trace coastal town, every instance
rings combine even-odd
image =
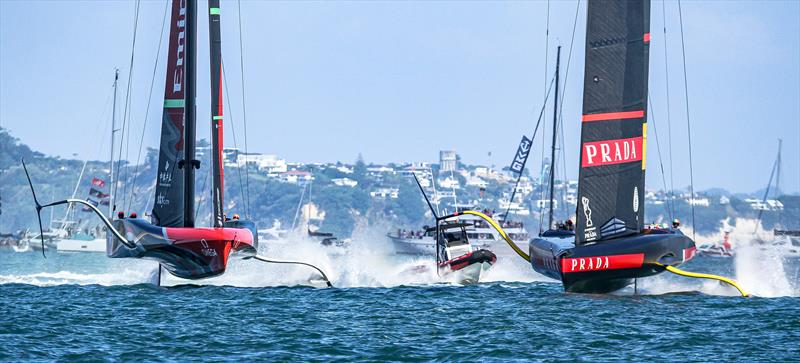
[[[306,163],[289,161],[273,154],[247,153],[235,148],[228,148],[224,151],[226,167],[233,169],[246,169],[249,173],[277,182],[300,186],[311,184],[320,187],[327,185],[332,187],[360,189],[364,187],[372,200],[397,200],[400,196],[403,183],[408,184],[415,175],[435,206],[444,210],[489,210],[506,213],[517,219],[534,220],[550,209],[549,189],[549,159],[545,159],[538,171],[519,175],[510,171],[508,167],[498,167],[494,165],[470,165],[462,163],[455,150],[440,150],[437,162],[402,162],[383,164],[366,163],[362,160],[351,163]],[[653,221],[666,219],[663,206],[702,209],[724,208],[733,202],[737,208],[744,208],[754,212],[762,211],[779,212],[784,210],[784,204],[775,192],[766,198],[709,191],[699,191],[692,194],[685,190],[667,191],[659,188],[645,192],[645,203],[652,205]],[[578,180],[565,180],[556,174],[553,185],[553,211],[560,218],[573,218],[577,205]]]
[[[247,215],[267,226],[279,223],[285,227],[292,226],[302,211],[315,211],[307,217],[322,229],[347,238],[358,221],[383,225],[387,230],[396,228],[417,229],[431,222],[431,215],[412,176],[416,176],[435,208],[443,212],[472,209],[505,215],[506,219],[524,222],[529,232],[533,233],[546,228],[550,205],[549,160],[537,165],[529,164],[521,176],[499,161],[476,165],[463,162],[456,150],[443,150],[426,161],[402,161],[380,164],[368,162],[359,156],[352,162],[315,163],[291,160],[275,154],[248,152],[233,147],[222,150],[227,180],[225,184],[226,210]],[[749,193],[733,193],[721,189],[701,190],[691,194],[685,186],[672,192],[662,188],[647,189],[644,197],[647,208],[647,223],[664,223],[675,217],[684,220],[684,225],[693,226],[691,218],[693,208],[698,232],[717,233],[727,218],[756,218],[762,213],[763,228],[770,229],[776,224],[793,225],[800,214],[800,197],[783,194],[773,188],[766,196],[763,190]],[[109,167],[101,161],[88,161],[82,177],[80,173],[83,161],[59,158],[38,153],[2,129],[0,136],[11,149],[5,151],[2,180],[9,188],[3,198],[3,213],[0,217],[0,230],[9,232],[35,227],[35,217],[28,205],[23,169],[16,161],[23,157],[30,161],[32,169],[49,175],[43,187],[51,193],[69,195],[76,191],[100,191],[75,197],[94,200],[105,209],[108,201],[97,197],[111,193],[107,186],[104,190],[91,182],[96,178],[103,183]],[[157,167],[157,155],[154,149],[149,149],[145,158],[138,164],[128,162],[121,165],[119,186],[128,190],[124,211],[147,217],[157,196],[153,184],[146,181],[154,177]],[[578,182],[573,178],[564,178],[561,169],[554,176],[552,201],[554,222],[575,218]],[[197,174],[198,220],[206,224],[210,214],[208,168]],[[210,143],[201,139],[196,150],[202,165],[210,165]],[[656,174],[647,185],[657,185],[659,178]],[[64,210],[55,209],[55,215],[63,214]],[[73,218],[82,219],[80,213]]]

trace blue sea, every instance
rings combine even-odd
[[[484,283],[465,287],[441,281],[433,274],[412,274],[407,268],[431,261],[397,257],[383,251],[361,248],[358,252],[324,251],[315,245],[286,248],[328,270],[335,288],[321,288],[310,271],[294,267],[265,265],[250,261],[234,261],[225,276],[197,283],[164,278],[162,287],[155,285],[156,265],[150,261],[110,260],[102,254],[68,254],[49,252],[46,260],[40,253],[0,251],[0,361],[56,360],[187,361],[277,360],[284,361],[484,361],[646,361],[800,361],[800,300],[798,292],[799,261],[776,256],[742,255],[734,259],[696,258],[683,266],[686,270],[716,273],[737,278],[754,296],[746,299],[736,295],[736,291],[719,283],[666,275],[640,280],[636,292],[631,288],[612,295],[565,294],[560,284],[533,273],[526,264],[501,258]]]

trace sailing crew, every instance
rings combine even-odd
[[[675,218],[672,222],[672,228],[675,229],[679,229],[680,225],[681,224],[679,219]]]
[[[729,232],[724,232],[723,241],[723,248],[728,251],[731,250],[732,246],[730,243],[729,238]]]
[[[569,231],[573,231],[574,229],[574,225],[571,219],[567,219],[565,223],[564,222],[565,229]]]

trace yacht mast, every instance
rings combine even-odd
[[[185,111],[184,148],[185,155],[183,167],[184,177],[184,227],[194,227],[195,221],[195,197],[195,168],[199,168],[199,161],[195,160],[196,114],[195,110],[196,98],[196,47],[197,29],[196,25],[197,5],[197,0],[187,0],[186,5],[186,28],[185,87]]]
[[[212,227],[222,227],[224,223],[224,198],[223,133],[223,103],[222,96],[223,84],[221,50],[220,7],[220,0],[209,0],[208,4],[209,12],[209,38],[210,60],[211,92],[211,129],[212,151],[211,165],[212,183]]]
[[[557,51],[557,59],[555,75],[555,93],[554,102],[553,125],[551,152],[551,163],[549,172],[550,176],[549,207],[549,220],[548,227],[549,229],[553,228],[553,213],[554,191],[554,180],[555,154],[557,138],[557,129],[558,103],[559,87],[558,89],[559,79],[560,52],[561,46],[558,46]]]
[[[108,218],[112,219],[115,206],[114,197],[114,188],[113,188],[115,181],[113,164],[114,160],[115,138],[115,134],[118,130],[116,128],[116,106],[118,82],[119,73],[119,69],[115,69],[115,75],[113,87],[112,119],[111,132],[110,150],[109,191],[109,195]]]
[[[783,139],[778,139],[778,153],[777,160],[776,173],[775,192],[775,196],[776,198],[780,196],[780,182],[781,162],[782,140]]]

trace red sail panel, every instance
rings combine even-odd
[[[189,55],[185,50],[186,42],[186,17],[187,13],[186,0],[174,0],[172,4],[165,90],[156,190],[153,211],[154,223],[159,226],[174,227],[183,226],[184,212],[184,173],[177,165],[178,161],[184,159],[185,86],[185,77],[184,66]]]
[[[592,0],[588,4],[583,109],[581,123],[581,152],[576,229],[576,242],[579,245],[640,232],[644,224],[644,198],[646,135],[650,0],[625,1],[611,0]]]
[[[209,10],[209,31],[210,53],[211,85],[211,124],[212,146],[212,218],[214,227],[222,227],[224,220],[224,183],[223,150],[223,87],[221,49],[220,11],[219,0],[209,0],[208,4]]]

